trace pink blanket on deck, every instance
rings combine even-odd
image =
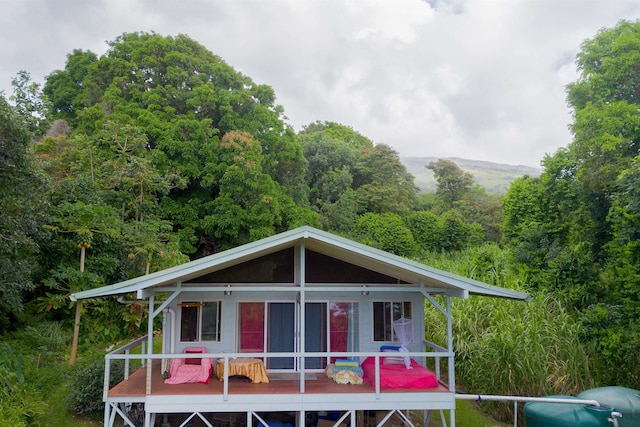
[[[381,388],[431,388],[440,386],[436,376],[411,358],[411,363],[412,369],[407,369],[403,360],[399,363],[384,363],[384,357],[380,357],[380,384]],[[375,358],[369,357],[362,362],[361,367],[364,372],[364,381],[375,387]]]
[[[189,359],[176,358],[172,360],[169,376],[165,381],[165,384],[200,383],[208,384],[213,370],[213,365],[212,360],[207,358],[197,359],[193,358]],[[208,351],[203,348],[191,348],[185,349],[185,353],[205,353]]]

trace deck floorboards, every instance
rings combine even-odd
[[[151,395],[183,395],[224,394],[224,383],[220,381],[213,374],[209,384],[194,383],[182,384],[165,384],[161,374],[159,363],[154,363],[153,369]],[[268,383],[253,384],[242,377],[238,378],[232,377],[229,381],[229,394],[295,394],[300,392],[300,385],[299,380],[272,380]],[[375,389],[366,382],[360,385],[344,384],[339,384],[328,378],[322,373],[315,373],[316,379],[305,381],[305,394],[360,393],[375,393]],[[109,390],[109,397],[142,397],[146,395],[146,368],[141,368],[131,373],[128,379],[122,381]],[[412,393],[449,392],[448,388],[442,385],[436,388],[418,389],[382,389],[383,393]]]

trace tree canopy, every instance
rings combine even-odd
[[[0,95],[0,194],[2,194],[2,207],[0,215],[0,331],[7,324],[9,315],[22,311],[24,294],[34,288],[33,275],[37,270],[40,247],[39,242],[47,236],[43,226],[46,220],[45,209],[46,179],[35,163],[32,154],[31,135],[20,115],[15,112],[4,98]]]
[[[469,173],[462,170],[457,164],[450,160],[440,159],[438,161],[429,163],[426,167],[433,171],[435,179],[437,183],[437,195],[443,199],[449,208],[453,207],[454,202],[462,198],[471,188],[473,184],[473,176]]]
[[[627,363],[640,357],[640,325],[637,314],[640,307],[638,296],[640,267],[635,249],[639,236],[633,208],[636,204],[635,189],[640,146],[640,36],[640,22],[621,21],[616,27],[602,30],[592,39],[585,41],[576,62],[581,74],[578,81],[568,86],[568,98],[574,118],[571,128],[574,138],[570,145],[543,159],[544,170],[539,179],[523,178],[511,185],[505,200],[505,231],[520,267],[529,271],[532,284],[560,292],[582,316],[586,327],[586,338],[596,346],[604,382],[630,385],[640,380],[640,368],[637,363]]]
[[[294,131],[283,122],[283,108],[275,104],[275,94],[269,86],[256,84],[249,78],[237,72],[220,58],[186,36],[166,37],[157,34],[139,33],[126,33],[114,40],[106,54],[99,58],[90,52],[76,50],[68,56],[65,69],[51,72],[44,89],[54,108],[53,118],[68,120],[75,129],[74,138],[102,144],[91,148],[97,151],[110,148],[121,154],[121,159],[130,162],[132,152],[137,156],[136,164],[117,164],[118,160],[110,160],[110,167],[126,167],[130,170],[113,177],[121,181],[108,184],[142,191],[134,203],[139,215],[144,204],[148,208],[155,204],[158,212],[181,234],[181,247],[184,252],[205,254],[245,241],[235,232],[230,232],[220,216],[220,204],[240,197],[227,192],[237,189],[228,185],[231,172],[221,166],[242,163],[229,158],[228,149],[222,141],[230,132],[245,132],[259,149],[253,154],[253,160],[273,188],[268,193],[290,198],[283,205],[292,206],[306,199],[306,189],[303,178],[307,165]],[[290,226],[290,215],[280,218],[257,235],[285,229]],[[230,207],[243,209],[236,200]]]

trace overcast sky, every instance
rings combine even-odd
[[[164,35],[186,34],[257,83],[271,85],[291,125],[297,130],[318,119],[343,123],[378,143],[388,144],[403,156],[457,157],[539,167],[543,156],[567,145],[572,140],[568,128],[572,117],[566,104],[565,85],[578,77],[574,58],[584,40],[595,36],[599,29],[614,26],[621,19],[634,21],[640,18],[640,0],[173,0],[0,0],[0,89],[11,94],[11,80],[21,68],[27,70],[35,81],[42,83],[47,73],[64,68],[67,55],[74,49],[90,50],[101,56],[107,51],[107,42],[126,32],[151,31]]]

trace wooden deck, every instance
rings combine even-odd
[[[213,374],[209,383],[165,384],[161,374],[160,362],[153,362],[151,394],[146,395],[145,390],[147,370],[142,368],[132,372],[128,379],[121,382],[109,390],[104,416],[113,418],[122,413],[115,413],[122,403],[141,403],[147,416],[153,416],[156,422],[169,416],[178,417],[184,421],[190,416],[205,417],[209,419],[239,415],[245,423],[235,427],[258,425],[248,414],[295,414],[300,417],[307,413],[333,412],[359,414],[363,411],[384,411],[400,410],[404,411],[419,410],[455,410],[455,397],[445,385],[424,389],[382,389],[379,394],[370,384],[365,383],[358,385],[338,384],[321,372],[315,373],[305,380],[305,391],[300,392],[300,379],[271,372],[269,383],[253,383],[244,377],[230,377],[226,395],[224,383]],[[224,423],[210,423],[218,427],[233,427],[230,422]],[[196,421],[195,426],[201,425]]]
[[[154,365],[152,380],[151,395],[222,395],[224,391],[224,383],[220,381],[213,374],[209,384],[194,383],[186,384],[165,384],[157,361]],[[244,377],[230,377],[228,390],[229,394],[262,394],[266,395],[285,394],[300,394],[300,380],[278,379],[271,379],[269,383],[254,384],[246,381]],[[375,393],[375,389],[368,382],[360,385],[344,384],[339,384],[330,379],[323,373],[315,373],[315,379],[309,379],[305,381],[305,394],[371,393]],[[111,388],[108,394],[110,398],[119,397],[145,397],[146,368],[140,368],[131,374],[128,379],[123,381]],[[382,389],[382,393],[441,393],[449,391],[447,387],[440,385],[439,387],[423,389]]]

